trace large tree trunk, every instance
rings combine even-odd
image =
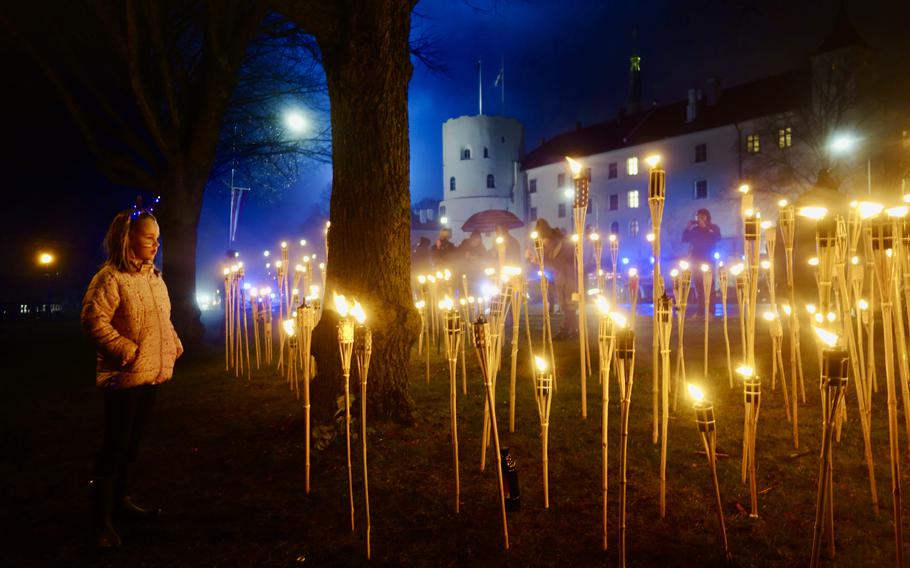
[[[162,237],[163,272],[168,288],[172,306],[172,321],[182,341],[187,345],[197,344],[201,341],[204,329],[196,299],[196,262],[197,228],[201,210],[205,178],[174,171],[163,180],[161,193],[163,197],[161,213],[158,219]]]
[[[334,171],[328,240],[326,312],[314,333],[314,346],[319,362],[319,375],[314,383],[314,409],[317,417],[325,418],[327,412],[335,410],[335,398],[341,387],[340,367],[332,299],[333,291],[360,300],[368,314],[368,324],[373,330],[373,354],[369,377],[368,402],[372,416],[410,422],[412,405],[408,392],[408,356],[419,329],[419,320],[410,293],[409,222],[409,154],[407,92],[412,69],[409,57],[409,31],[412,3],[408,0],[377,0],[368,2],[349,1],[334,7],[341,14],[330,34],[318,35],[330,96]]]

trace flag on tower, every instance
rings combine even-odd
[[[504,67],[501,67],[500,70],[495,79],[494,86],[500,86],[504,78]]]

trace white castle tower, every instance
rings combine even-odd
[[[523,155],[523,125],[514,118],[482,115],[464,116],[447,120],[443,126],[443,196],[439,210],[440,217],[446,217],[453,234],[453,242],[457,244],[467,236],[461,229],[462,224],[472,215],[483,210],[494,209],[508,210],[521,219],[525,219],[525,196],[520,169]]]

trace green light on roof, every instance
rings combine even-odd
[[[640,71],[640,57],[636,55],[634,55],[630,58],[631,66],[631,70],[634,71]]]

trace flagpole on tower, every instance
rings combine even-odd
[[[501,66],[494,83],[494,87],[498,85],[501,89],[501,106],[500,113],[505,117],[505,88],[504,65],[504,57],[501,56]]]
[[[479,100],[479,115],[483,115],[483,105],[482,82],[482,59],[479,58],[477,65],[478,74]]]

